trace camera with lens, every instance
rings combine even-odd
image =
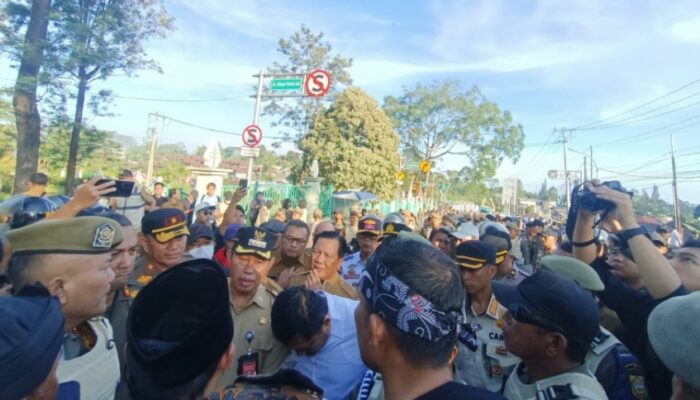
[[[615,206],[615,204],[606,200],[600,199],[591,191],[587,187],[582,187],[578,194],[578,207],[593,212],[604,212],[612,210]],[[629,194],[630,198],[634,194],[624,188],[619,181],[606,181],[599,186],[604,186],[617,191]]]

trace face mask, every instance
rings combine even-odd
[[[205,245],[189,250],[188,254],[194,258],[212,259],[214,252],[214,244]]]

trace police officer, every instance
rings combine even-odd
[[[498,301],[508,309],[504,319],[503,331],[506,349],[522,359],[507,379],[503,394],[508,400],[533,399],[575,399],[604,400],[608,398],[602,387],[585,365],[585,358],[599,330],[599,311],[593,297],[572,279],[550,271],[538,271],[515,286],[494,283],[493,289]]]
[[[152,211],[145,215],[141,221],[141,233],[138,239],[145,255],[137,259],[133,275],[134,279],[130,280],[129,284],[135,295],[138,291],[158,274],[183,261],[189,232],[185,215],[181,210],[172,208],[165,208]]]
[[[231,254],[230,285],[231,310],[234,322],[234,332],[233,341],[235,348],[232,365],[225,371],[221,379],[222,385],[232,384],[238,375],[272,374],[281,366],[288,353],[287,349],[274,338],[271,326],[271,308],[277,293],[262,284],[272,262],[272,250],[275,245],[275,236],[262,229],[251,227],[243,227],[236,233],[236,243]]]
[[[64,319],[58,299],[52,296],[44,287],[28,286],[14,296],[0,298],[0,332],[4,332],[0,337],[0,399],[25,399],[29,400],[55,398],[57,390],[56,370],[64,332]]]
[[[359,244],[359,251],[349,254],[344,257],[341,269],[341,276],[356,289],[358,286],[359,280],[369,257],[376,249],[379,244],[379,238],[382,232],[382,222],[380,218],[371,214],[363,218],[358,222],[356,238]]]
[[[498,267],[493,281],[511,285],[517,285],[530,274],[526,272],[517,266],[514,261],[515,257],[511,255],[512,245],[510,235],[503,225],[493,222],[487,222],[482,227],[480,240],[493,244],[497,247],[497,252],[496,263]]]
[[[122,228],[112,220],[101,217],[78,217],[72,219],[45,221],[12,231],[7,235],[14,248],[8,274],[15,289],[19,290],[38,281],[60,300],[65,318],[65,336],[63,344],[64,354],[56,372],[62,388],[79,388],[81,399],[113,399],[120,378],[119,361],[110,323],[106,318],[99,317],[105,312],[111,282],[114,278],[114,273],[110,267],[111,250],[123,241]]]
[[[411,232],[412,230],[408,226],[406,221],[401,214],[396,212],[387,214],[383,221],[383,236],[394,236],[401,232]]]
[[[602,385],[610,399],[629,400],[642,400],[648,398],[647,390],[643,370],[637,357],[609,331],[600,326],[597,334],[585,359],[585,364]],[[550,255],[542,258],[541,263],[541,268],[567,276],[575,281],[583,288],[589,291],[603,291],[605,286],[593,269],[584,263],[571,257]]]
[[[484,388],[494,392],[500,392],[506,377],[520,360],[506,349],[502,328],[502,319],[507,310],[499,302],[494,295],[491,282],[497,271],[496,262],[497,248],[493,245],[482,240],[463,242],[456,250],[455,261],[460,268],[462,283],[467,293],[463,310],[465,324],[476,334],[476,343],[460,343],[460,352],[455,363],[456,375],[459,379],[473,386]]]

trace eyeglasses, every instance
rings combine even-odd
[[[519,322],[537,326],[545,329],[564,334],[564,329],[559,325],[544,316],[529,312],[529,311],[519,304],[515,303],[509,306],[508,309],[514,319]]]
[[[295,245],[302,245],[307,243],[307,240],[303,239],[299,239],[287,237],[288,236],[283,236],[283,238],[287,243]]]
[[[199,211],[204,215],[211,215],[212,213],[212,211],[208,210],[202,210],[204,211]]]

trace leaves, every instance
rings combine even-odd
[[[429,85],[418,84],[399,97],[389,96],[384,99],[384,109],[391,118],[397,131],[401,138],[401,150],[407,161],[434,160],[450,154],[463,155],[468,165],[461,170],[462,178],[469,181],[480,182],[495,175],[496,170],[506,157],[516,162],[524,145],[524,136],[522,126],[513,124],[511,113],[501,111],[496,103],[488,101],[476,86],[467,91],[462,91],[458,82],[448,81]]]
[[[358,88],[352,87],[337,95],[332,105],[318,117],[309,136],[302,141],[302,148],[304,152],[304,165],[310,166],[313,159],[318,160],[320,174],[338,190],[349,189],[360,189],[372,192],[386,199],[394,195],[396,190],[395,177],[399,161],[398,154],[399,138],[393,130],[390,120],[374,99]]]

